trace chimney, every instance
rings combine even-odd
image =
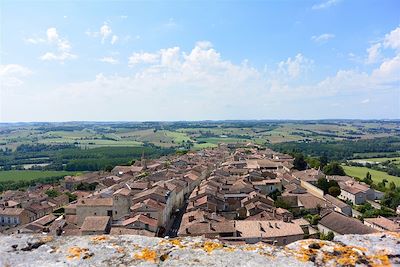
[[[274,228],[273,227],[270,221],[269,223],[268,223],[270,228]]]

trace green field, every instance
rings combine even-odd
[[[358,159],[353,161],[364,161],[374,163],[379,163],[387,161],[391,161],[397,165],[400,165],[400,157],[384,157],[380,158],[372,158]]]
[[[196,143],[193,145],[193,149],[195,150],[199,150],[207,148],[211,148],[219,146],[217,144],[209,143],[204,143],[198,144],[200,143]]]
[[[9,171],[0,171],[0,181],[28,181],[41,178],[53,177],[58,176],[62,176],[76,174],[76,172],[58,171],[47,171],[25,170],[11,170]]]
[[[362,179],[365,177],[367,172],[371,172],[370,173],[374,182],[376,183],[380,182],[384,179],[386,179],[389,183],[392,181],[397,185],[395,186],[400,186],[400,177],[393,176],[381,171],[373,170],[366,167],[347,166],[343,166],[344,169],[347,175],[354,177],[356,177]]]

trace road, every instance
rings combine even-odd
[[[184,206],[180,209],[178,213],[175,214],[175,217],[173,222],[169,230],[167,231],[166,236],[173,237],[177,237],[177,234],[180,227],[183,215],[185,212],[188,204],[186,200]]]

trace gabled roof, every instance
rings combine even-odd
[[[319,222],[319,224],[337,233],[342,234],[367,234],[376,232],[377,231],[365,225],[357,219],[351,218],[337,212],[333,211],[323,216]]]
[[[87,217],[86,217],[81,227],[81,231],[105,231],[109,223],[110,219],[110,217],[108,216],[89,216]]]

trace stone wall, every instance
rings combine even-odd
[[[235,245],[223,244],[216,240],[209,240],[198,237],[192,237],[173,239],[152,238],[143,236],[91,236],[57,237],[38,235],[18,235],[0,236],[0,266],[142,266],[282,266],[387,266],[400,264],[400,235],[395,233],[380,233],[369,235],[352,235],[336,236],[334,242],[309,239],[295,242],[283,247],[276,247],[264,244],[246,245]]]

